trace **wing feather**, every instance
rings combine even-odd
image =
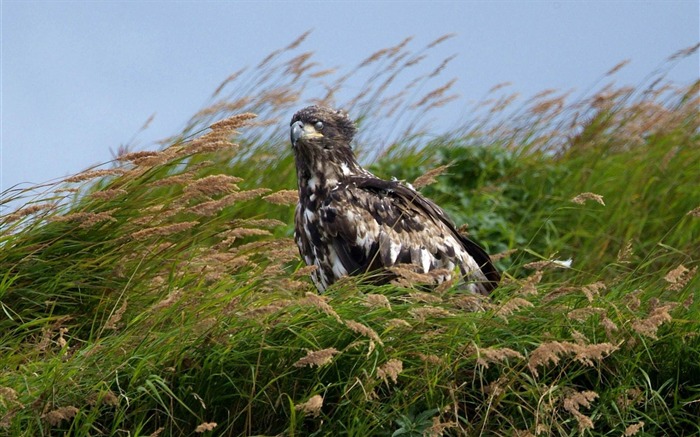
[[[477,291],[486,294],[495,288],[500,278],[488,255],[480,246],[459,233],[441,208],[412,189],[396,181],[386,181],[373,177],[359,176],[350,179],[331,193],[320,208],[321,225],[329,237],[338,260],[350,274],[373,271],[385,267],[408,263],[418,266],[424,272],[439,268],[453,269],[456,265],[462,270],[462,274],[477,282],[473,288]]]

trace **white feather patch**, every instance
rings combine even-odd
[[[346,269],[343,265],[336,253],[336,251],[332,248],[330,248],[329,253],[329,259],[331,263],[333,273],[336,278],[339,278],[348,274]]]
[[[392,239],[390,242],[390,249],[389,253],[390,257],[391,265],[394,265],[397,259],[399,254],[402,247],[401,244],[397,244]]]
[[[423,269],[423,273],[428,273],[430,269],[432,256],[431,255],[426,249],[421,249],[420,253],[421,261],[421,265]]]
[[[318,185],[319,181],[317,177],[318,176],[312,176],[308,181],[308,186],[311,190],[315,190]]]

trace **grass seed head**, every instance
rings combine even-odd
[[[401,360],[396,359],[392,358],[382,365],[376,369],[376,375],[377,379],[382,379],[388,384],[389,378],[395,385],[398,381],[398,376],[403,370],[403,364]]]
[[[684,288],[687,284],[695,275],[697,271],[697,266],[691,269],[687,269],[684,265],[681,264],[676,268],[670,271],[665,275],[664,280],[670,284],[666,287],[672,291],[678,291]]]
[[[281,190],[265,196],[264,195],[263,200],[271,203],[279,205],[292,205],[298,202],[298,190]]]
[[[389,301],[387,297],[383,295],[379,294],[366,294],[365,297],[365,305],[371,308],[383,308],[387,309],[391,312],[391,306]]]
[[[656,307],[655,307],[646,318],[634,321],[632,324],[632,328],[637,334],[654,339],[657,339],[657,332],[659,328],[663,323],[671,321],[673,317],[668,313],[673,307],[672,303]]]
[[[371,328],[361,323],[357,322],[353,320],[345,320],[344,323],[350,330],[358,334],[362,335],[379,344],[383,346],[383,343],[376,332]]]
[[[578,195],[571,199],[571,202],[579,204],[584,204],[588,200],[592,200],[604,206],[605,204],[603,198],[601,195],[589,192],[585,192]]]
[[[478,348],[478,354],[477,363],[485,368],[488,368],[490,363],[501,363],[510,358],[516,358],[514,359],[524,360],[525,358],[521,353],[512,349],[504,347],[503,348],[493,347],[486,348]]]
[[[590,408],[592,401],[598,398],[598,394],[592,391],[584,391],[580,392],[576,392],[564,398],[563,403],[564,409],[572,414],[576,419],[578,423],[579,431],[583,433],[586,429],[593,429],[594,425],[590,417],[586,416],[580,412],[580,407]]]
[[[49,425],[56,426],[65,420],[69,420],[76,416],[80,410],[73,406],[69,406],[65,407],[61,407],[51,411],[45,413],[42,417]]]
[[[217,426],[217,422],[204,422],[197,426],[194,431],[196,433],[203,433],[205,432],[214,430]]]
[[[630,437],[635,435],[641,431],[645,424],[645,422],[643,421],[639,421],[638,423],[632,424],[628,426],[625,430],[623,435],[626,437]]]
[[[320,414],[323,404],[323,397],[319,395],[314,395],[306,402],[295,406],[295,409],[303,413],[308,416],[316,417]]]
[[[302,367],[307,366],[311,367],[315,366],[320,367],[330,364],[334,356],[340,352],[334,348],[329,348],[316,351],[308,351],[306,356],[300,359],[294,363],[293,367]]]

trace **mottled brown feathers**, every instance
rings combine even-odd
[[[399,182],[379,179],[358,164],[351,150],[350,143],[356,131],[355,126],[344,112],[312,105],[297,112],[291,121],[291,136],[298,176],[299,200],[295,215],[295,238],[302,257],[307,264],[318,266],[312,273],[312,279],[321,292],[342,276],[369,273],[376,283],[388,282],[397,276],[389,269],[403,264],[422,274],[432,273],[436,283],[452,280],[455,273],[464,279],[465,287],[473,292],[488,294],[499,282],[500,276],[485,251],[478,245],[460,234],[441,208],[410,187]]]

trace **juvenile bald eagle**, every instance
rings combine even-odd
[[[299,200],[295,214],[295,241],[306,264],[318,266],[311,276],[320,293],[341,277],[375,271],[376,282],[386,282],[394,277],[387,268],[408,264],[420,273],[427,273],[436,269],[446,272],[438,281],[452,280],[452,273],[458,268],[467,290],[486,295],[497,286],[500,276],[486,252],[478,245],[459,233],[441,208],[411,187],[396,181],[382,180],[360,166],[354,156],[350,144],[356,132],[355,126],[344,112],[317,106],[311,106],[296,112],[291,121],[291,141],[294,153],[298,180]]]

